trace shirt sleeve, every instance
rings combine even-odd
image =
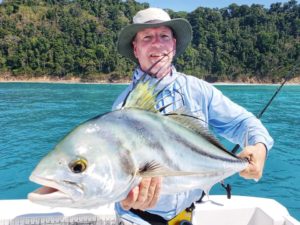
[[[249,112],[244,108],[240,106],[232,101],[227,97],[223,95],[221,91],[209,84],[205,82],[205,88],[207,96],[208,117],[209,123],[217,133],[234,143],[238,143],[240,146],[244,146],[248,141],[248,145],[253,145],[257,143],[262,143],[266,146],[267,150],[271,149],[273,145],[273,139],[269,134],[267,130],[263,125],[260,120],[256,118],[253,114]]]

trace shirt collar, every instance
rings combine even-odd
[[[157,88],[160,89],[166,87],[175,80],[179,76],[175,67],[172,64],[171,73],[165,76],[160,82]],[[135,85],[136,83],[145,73],[139,66],[134,70],[133,75],[133,84]],[[157,78],[152,76],[148,74],[146,76],[146,80],[150,79],[150,83],[154,84],[154,83],[158,82],[158,80]]]

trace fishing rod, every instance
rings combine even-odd
[[[300,63],[300,58],[298,58],[295,65],[294,66],[288,73],[285,77],[283,81],[279,87],[278,87],[273,95],[270,99],[265,106],[256,117],[259,119],[260,119],[272,102],[277,95],[288,80],[290,80],[294,75]],[[232,150],[230,151],[234,154],[239,150],[240,146],[239,144],[236,144]]]
[[[256,117],[259,119],[260,119],[272,102],[277,95],[285,84],[289,79],[293,78],[294,75],[300,63],[300,58],[298,58],[294,67],[288,73],[284,78],[284,79],[280,86],[278,87],[273,95],[264,107]],[[229,199],[231,198],[231,185],[229,184],[226,185],[223,180],[220,182],[222,187],[226,190],[228,200]],[[239,150],[240,146],[238,143],[231,151],[234,155]],[[205,194],[202,194],[201,198],[197,201],[200,202],[201,202]]]

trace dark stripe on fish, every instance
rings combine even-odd
[[[230,152],[228,152],[228,154],[236,158],[234,159],[230,159],[215,155],[213,155],[205,151],[204,151],[197,146],[194,145],[187,140],[183,138],[175,133],[169,136],[177,141],[181,143],[186,147],[192,151],[200,154],[207,157],[218,160],[223,161],[231,162],[235,163],[239,163],[243,160],[234,155],[230,154]],[[222,150],[225,152],[223,149]],[[227,151],[226,152],[227,154]]]

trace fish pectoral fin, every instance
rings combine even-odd
[[[180,171],[172,170],[154,161],[150,161],[152,162],[148,162],[143,166],[139,169],[138,174],[141,177],[157,177],[176,176],[186,176],[199,175],[199,173],[198,172],[194,172]]]

